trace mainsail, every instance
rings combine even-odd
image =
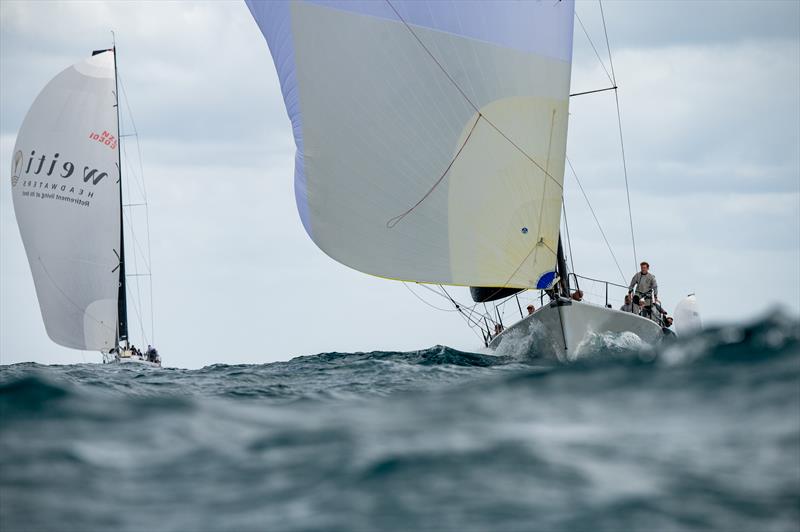
[[[302,223],[313,241],[333,259],[358,270],[386,278],[468,286],[529,288],[549,286],[554,279],[559,228],[567,128],[574,7],[573,0],[530,2],[333,1],[264,2],[245,0],[266,39],[278,73],[297,148],[295,164],[295,195]]]
[[[118,305],[121,258],[121,215],[118,158],[118,128],[116,108],[114,58],[112,51],[106,51],[67,68],[47,84],[29,110],[19,131],[12,160],[11,178],[13,203],[19,228],[31,269],[43,319],[48,335],[53,341],[66,347],[107,351],[115,346],[118,333]]]

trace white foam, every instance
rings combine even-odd
[[[548,336],[543,324],[536,320],[530,319],[527,327],[516,327],[505,332],[500,343],[494,350],[494,354],[500,356],[507,356],[514,359],[520,360],[524,360],[538,357],[542,351],[539,347],[542,342],[549,341]]]

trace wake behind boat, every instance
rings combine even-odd
[[[144,262],[146,270],[130,272],[126,267],[125,224],[132,232],[133,222],[124,212],[123,191],[119,102],[116,52],[115,48],[95,51],[91,57],[66,69],[47,84],[31,106],[18,133],[12,160],[11,180],[14,209],[31,270],[47,335],[57,344],[74,349],[100,351],[106,363],[138,363],[153,366],[161,366],[161,358],[152,346],[142,353],[129,342],[128,304],[129,276],[149,278],[149,250]],[[141,324],[142,304],[133,307]],[[147,341],[142,325],[142,338]]]

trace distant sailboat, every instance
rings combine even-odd
[[[104,362],[132,362],[160,366],[161,360],[154,348],[142,353],[129,344],[126,287],[126,275],[116,59],[116,48],[94,52],[93,56],[66,69],[48,83],[31,106],[18,133],[12,160],[11,179],[14,210],[32,274],[43,320],[48,336],[57,344],[74,349],[102,351]]]
[[[550,301],[503,333],[486,325],[484,341],[495,348],[514,330],[529,336],[535,321],[547,335],[542,341],[560,358],[571,358],[588,332],[633,332],[649,343],[662,337],[662,326],[651,319],[573,299],[560,236],[572,56],[574,4],[571,0],[539,2],[433,2],[390,0],[369,2],[327,1],[267,2],[247,0],[247,5],[265,37],[275,63],[296,143],[295,192],[300,217],[309,236],[330,257],[359,271],[391,279],[442,285],[469,286],[475,303],[494,301],[532,288],[548,293]]]

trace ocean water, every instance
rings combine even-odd
[[[797,531],[800,527],[800,323],[777,313],[756,323],[712,329],[655,350],[627,338],[599,337],[588,342],[577,361],[567,364],[549,362],[526,350],[497,357],[437,346],[417,352],[324,353],[266,365],[217,365],[195,370],[83,365],[57,366],[22,364],[0,367],[0,530],[121,531],[486,530]]]

